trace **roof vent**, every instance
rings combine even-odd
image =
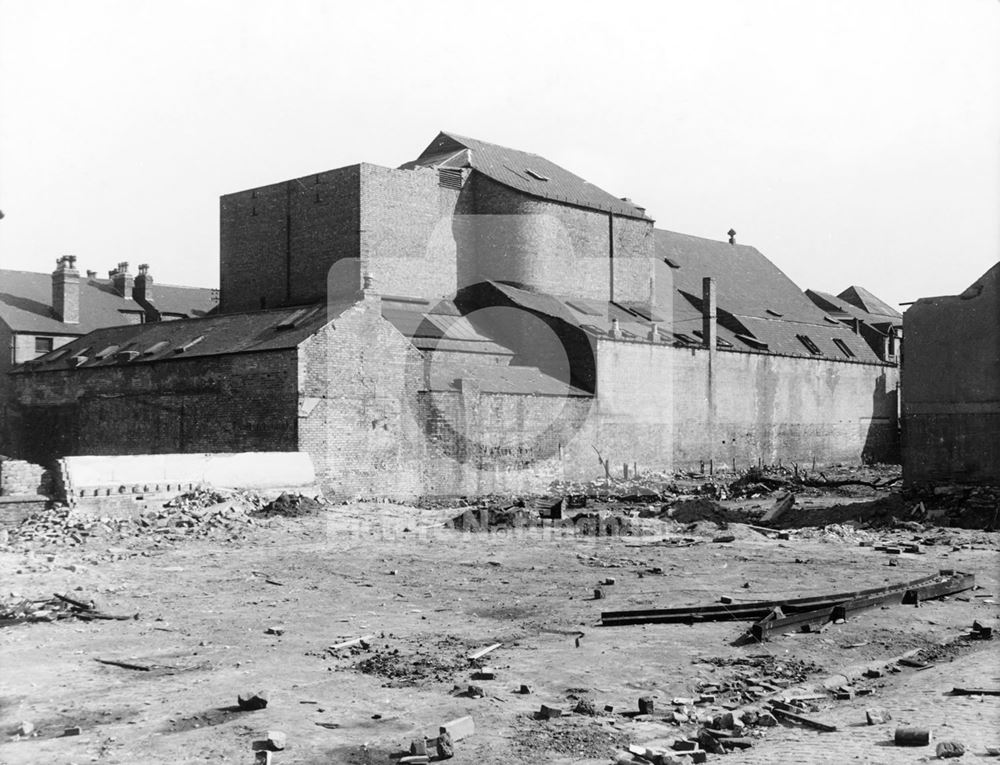
[[[143,352],[143,356],[151,356],[162,351],[166,349],[169,345],[168,341],[160,341],[155,343],[144,351]]]
[[[129,350],[119,351],[115,356],[116,361],[124,363],[132,361],[140,355],[139,351]]]
[[[68,359],[68,363],[71,368],[75,368],[80,366],[88,361],[88,358],[83,354],[73,356]]]
[[[116,353],[119,349],[119,345],[111,345],[106,347],[99,352],[95,355],[95,359],[100,361],[105,359]]]
[[[540,173],[529,168],[526,168],[525,171],[528,175],[537,180],[542,181],[549,181],[550,178]]]
[[[453,168],[438,168],[438,174],[439,186],[446,188],[457,190],[461,189],[463,185],[463,173],[461,169]]]
[[[295,312],[277,324],[276,329],[280,331],[292,329],[296,327],[310,310],[313,310],[310,308],[303,308]]]
[[[199,336],[194,339],[183,345],[177,347],[174,351],[176,353],[183,353],[187,351],[204,340],[204,336]]]

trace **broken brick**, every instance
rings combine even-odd
[[[937,744],[936,751],[936,756],[943,759],[961,757],[965,754],[965,748],[963,744],[955,741],[942,741]]]
[[[879,708],[870,708],[866,710],[866,716],[868,725],[874,725],[883,724],[893,719],[892,716],[887,710]]]
[[[539,719],[549,719],[561,717],[563,713],[561,709],[559,708],[543,704],[540,709],[537,715]]]
[[[650,715],[654,713],[654,709],[655,707],[653,697],[645,696],[638,699],[638,706],[639,714],[646,714]]]
[[[439,734],[436,740],[435,746],[436,754],[439,759],[448,759],[454,756],[454,746],[452,737],[445,727],[441,727]]]
[[[266,708],[268,701],[268,695],[264,690],[257,692],[249,692],[238,695],[238,705],[241,710],[248,711],[257,710]]]

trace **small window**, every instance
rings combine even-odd
[[[740,334],[736,334],[736,338],[749,347],[759,350],[768,350],[770,346],[765,342],[761,341],[754,337]]]
[[[795,336],[810,353],[814,355],[822,355],[822,354],[818,346],[807,335],[802,334]]]
[[[35,337],[34,341],[35,347],[35,352],[39,354],[45,354],[51,352],[53,349],[53,337]]]
[[[679,333],[673,333],[676,340],[686,345],[692,345],[697,344],[692,338],[687,335]]]
[[[525,171],[528,175],[537,180],[542,181],[546,181],[550,180],[548,177],[540,173],[529,168],[528,167]]]
[[[846,343],[845,341],[839,338],[834,338],[833,341],[837,347],[846,357],[851,358],[855,358],[855,353],[851,349]]]

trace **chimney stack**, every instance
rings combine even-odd
[[[65,255],[57,259],[57,267],[52,276],[52,309],[57,319],[68,324],[78,324],[80,317],[80,284],[79,273],[75,266],[76,256],[70,255]]]
[[[716,287],[714,281],[711,277],[704,277],[703,282],[702,311],[703,317],[702,338],[704,346],[710,350],[715,350],[717,342],[717,316]]]
[[[120,262],[115,270],[110,272],[109,274],[114,290],[122,297],[126,299],[131,299],[134,285],[134,277],[128,272],[129,262]]]
[[[153,279],[149,272],[149,268],[148,264],[141,264],[138,268],[138,274],[134,280],[134,285],[132,289],[132,296],[135,301],[142,304],[154,302],[153,293]]]
[[[729,243],[734,246],[735,242],[736,232],[732,227],[727,233],[729,238]]]

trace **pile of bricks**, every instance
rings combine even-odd
[[[155,546],[181,541],[187,538],[218,537],[228,539],[237,538],[260,523],[251,515],[256,508],[238,502],[230,501],[203,508],[165,508],[144,513],[135,518],[114,519],[110,518],[82,518],[66,507],[56,507],[31,516],[9,532],[9,543],[13,545],[50,546],[79,546],[92,539],[104,543],[126,539],[132,544],[144,540]]]
[[[37,495],[51,494],[51,483],[49,473],[42,466],[19,460],[2,460],[0,464],[0,496]]]

